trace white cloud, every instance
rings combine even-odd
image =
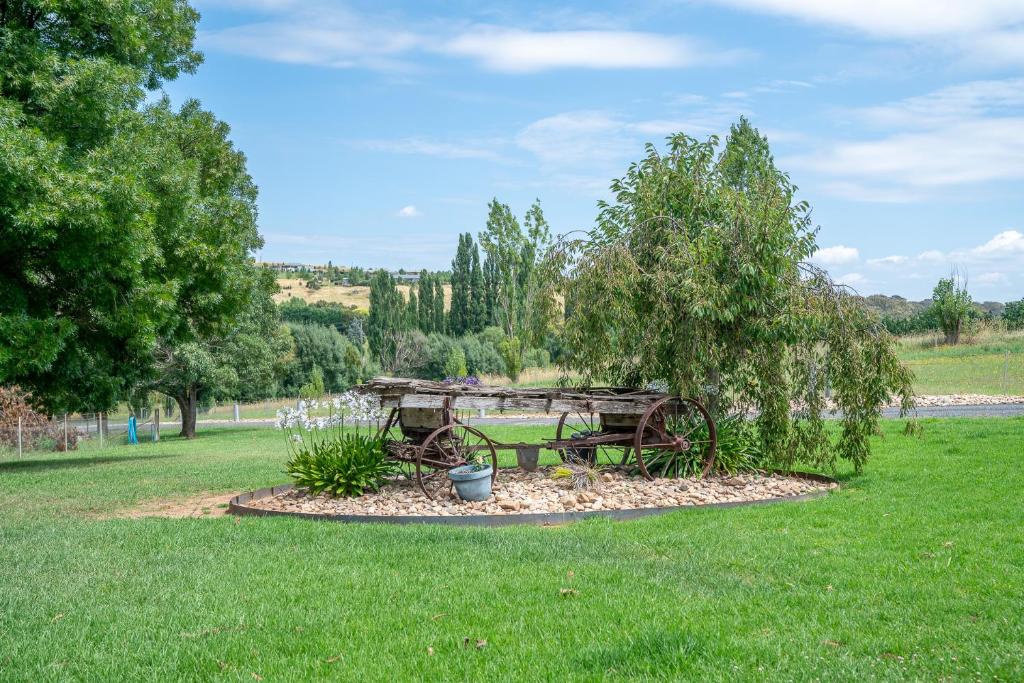
[[[917,256],[917,260],[925,262],[940,262],[946,260],[946,256],[940,250],[928,250],[921,253]]]
[[[422,212],[417,209],[414,205],[409,205],[402,208],[397,212],[397,216],[401,218],[414,218],[422,216]]]
[[[855,111],[855,116],[871,124],[889,127],[902,127],[907,128],[932,127],[973,119],[985,115],[1002,115],[1019,113],[1024,104],[1024,77],[1010,79],[974,81],[942,88],[927,94],[911,97],[885,105],[868,107]]]
[[[367,67],[372,68],[409,68],[400,61],[401,57],[424,43],[423,38],[414,32],[397,28],[383,22],[368,21],[359,16],[333,6],[329,11],[317,12],[306,8],[293,11],[271,20],[235,26],[213,31],[199,32],[200,46],[266,60],[295,64],[305,64],[335,68]]]
[[[981,260],[996,259],[1024,255],[1024,234],[1016,230],[1007,230],[999,233],[987,242],[966,252],[954,252],[954,255],[960,255],[968,260],[972,258]]]
[[[268,15],[266,20],[199,33],[200,46],[272,61],[337,68],[418,69],[417,58],[429,53],[468,59],[489,70],[512,73],[526,73],[565,68],[604,69],[660,69],[731,63],[748,55],[743,50],[716,50],[688,36],[620,30],[596,30],[579,25],[567,30],[537,31],[505,26],[455,24],[439,21],[423,21],[416,24],[391,14],[376,16],[361,14],[321,1],[298,3],[281,0],[257,0],[253,2],[226,0],[229,5],[245,4]]]
[[[391,140],[366,140],[352,141],[351,144],[371,150],[400,154],[412,154],[454,159],[480,159],[492,161],[505,160],[499,149],[505,144],[503,140],[473,140],[461,142],[446,142],[417,137],[410,137]]]
[[[855,272],[851,272],[834,278],[835,283],[853,288],[862,286],[870,282],[862,274]]]
[[[815,23],[823,23],[885,37],[913,38],[958,35],[994,30],[1024,21],[1024,4],[1017,0],[730,0],[716,0],[721,4],[754,11],[792,17]]]
[[[822,248],[814,253],[811,258],[816,262],[825,265],[837,265],[853,263],[859,261],[859,250],[855,248],[842,245],[838,245],[830,247]]]
[[[457,35],[442,44],[439,49],[446,54],[472,58],[490,70],[520,73],[562,68],[613,69],[658,68],[677,68],[735,59],[737,55],[702,50],[693,40],[677,36],[627,31],[597,31],[589,30],[540,32],[489,26],[479,26]]]
[[[973,281],[979,284],[986,285],[997,285],[1008,284],[1009,280],[1006,274],[998,272],[987,272],[973,278]]]
[[[564,112],[535,121],[520,130],[514,139],[518,146],[532,153],[545,163],[563,166],[616,162],[614,173],[621,173],[621,162],[634,158],[643,151],[642,145],[646,142],[659,142],[671,134],[685,132],[691,135],[703,135],[722,132],[739,115],[735,108],[718,105],[701,106],[687,115],[674,118],[632,120],[610,112],[594,110]]]
[[[908,257],[900,255],[889,256],[880,258],[868,259],[867,264],[875,266],[895,266],[904,264],[909,260]]]
[[[884,105],[853,110],[852,116],[874,126],[886,126],[890,132],[874,139],[837,142],[787,160],[785,164],[823,174],[822,187],[831,194],[856,201],[905,202],[922,200],[950,187],[1024,179],[1024,79],[1007,79],[998,81],[977,81],[949,87]]]

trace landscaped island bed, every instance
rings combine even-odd
[[[703,479],[656,479],[652,481],[608,471],[600,475],[599,485],[591,489],[576,490],[566,486],[564,480],[551,479],[551,467],[532,473],[514,469],[501,471],[494,485],[494,496],[482,502],[462,501],[451,495],[429,500],[412,479],[398,478],[378,492],[352,498],[311,495],[302,490],[294,489],[244,502],[246,507],[272,511],[321,515],[366,516],[416,516],[437,517],[607,511],[677,507],[729,503],[736,504],[797,497],[831,490],[836,484],[795,476],[752,474],[708,477]]]

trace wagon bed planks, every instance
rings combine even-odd
[[[604,387],[588,389],[542,388],[518,389],[499,387],[446,384],[425,380],[394,378],[377,378],[359,387],[359,389],[380,396],[383,407],[409,409],[450,409],[527,410],[557,413],[572,412],[635,415],[642,414],[650,404],[667,394],[642,390]]]

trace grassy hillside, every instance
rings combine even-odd
[[[947,394],[960,393],[1024,395],[1024,331],[1009,333],[983,332],[968,343],[952,346],[942,345],[940,335],[925,335],[900,339],[900,357],[915,374],[915,389],[918,394]]]
[[[304,300],[308,303],[323,301],[351,306],[363,311],[369,311],[369,286],[361,286],[324,285],[319,289],[308,289],[302,279],[280,278],[277,281],[281,289],[274,297],[275,301],[281,302],[290,298],[299,298]],[[446,307],[450,305],[451,293],[451,286],[445,283],[444,287]],[[409,285],[398,285],[398,289],[404,297],[408,298]]]

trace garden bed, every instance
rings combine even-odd
[[[229,512],[246,515],[289,515],[343,521],[367,521],[393,523],[443,523],[491,525],[525,523],[555,524],[597,516],[627,519],[700,506],[727,506],[813,498],[824,495],[839,485],[834,480],[818,475],[776,472],[710,477],[703,479],[657,479],[650,481],[617,473],[603,473],[597,488],[582,490],[568,488],[565,482],[550,478],[550,467],[533,473],[512,469],[500,471],[492,497],[483,502],[463,502],[453,496],[442,500],[429,500],[412,481],[400,478],[388,483],[378,492],[354,498],[333,498],[327,495],[311,495],[288,484],[243,494],[232,499]]]

